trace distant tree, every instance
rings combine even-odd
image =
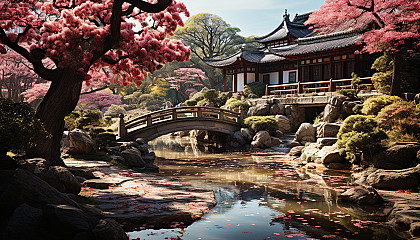
[[[391,1],[385,0],[326,0],[323,6],[318,10],[311,14],[306,24],[310,24],[323,30],[328,31],[344,24],[351,26],[356,24],[374,22],[377,27],[367,29],[363,36],[362,40],[365,45],[362,51],[371,53],[378,52],[387,52],[393,55],[393,59],[392,82],[390,91],[391,95],[400,95],[401,91],[401,70],[402,66],[401,61],[403,54],[409,54],[414,55],[419,53],[420,45],[420,1],[406,0],[395,0]]]
[[[36,82],[43,81],[34,73],[30,67],[30,63],[21,56],[12,51],[7,51],[7,54],[3,55],[0,61],[0,90],[3,89],[7,92],[6,98],[7,97],[15,102],[23,100],[21,94],[23,92],[34,85]]]
[[[84,106],[89,109],[95,110],[99,110],[103,112],[104,112],[112,105],[120,105],[121,103],[121,96],[113,94],[112,92],[103,90],[101,91],[100,91],[88,94],[82,94],[79,100],[78,105]]]
[[[209,88],[214,88],[218,85],[221,78],[217,78],[217,70],[200,61],[204,58],[218,58],[230,55],[236,52],[246,40],[245,38],[239,35],[240,29],[236,27],[231,26],[220,17],[216,15],[207,13],[200,13],[189,18],[186,22],[184,27],[178,28],[175,32],[175,37],[183,41],[188,46],[190,46],[191,51],[193,54],[191,61],[203,70],[208,74]],[[193,56],[197,57],[195,60]]]
[[[165,79],[171,84],[171,88],[176,90],[180,97],[179,102],[187,100],[190,96],[200,90],[204,86],[203,82],[207,79],[205,72],[200,69],[196,68],[181,68],[174,71],[175,76],[167,78]]]

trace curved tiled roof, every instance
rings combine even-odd
[[[360,32],[352,31],[347,31],[345,32],[337,32],[332,34],[322,35],[312,37],[302,38],[298,39],[298,43],[294,45],[282,47],[273,48],[269,48],[269,51],[277,55],[282,56],[293,56],[312,53],[333,50],[337,49],[351,46],[356,44],[360,40],[361,36]]]
[[[308,13],[306,14],[300,15],[296,15],[293,21],[290,21],[288,13],[283,16],[283,20],[282,22],[275,30],[268,34],[264,36],[255,38],[256,42],[264,43],[283,39],[287,37],[288,33],[290,33],[293,37],[298,38],[304,37],[312,32],[312,30],[307,28],[309,27],[303,24],[308,18],[310,14]]]
[[[248,49],[242,48],[236,53],[226,58],[222,59],[203,59],[204,62],[209,65],[215,67],[221,67],[230,65],[234,63],[240,58],[252,63],[265,63],[276,62],[284,60],[284,58],[262,50],[254,49]]]

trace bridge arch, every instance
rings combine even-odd
[[[120,116],[119,133],[118,141],[128,141],[133,140],[139,137],[145,138],[149,141],[163,135],[174,132],[189,130],[206,130],[224,133],[228,134],[232,134],[236,131],[240,130],[243,115],[242,111],[238,112],[218,108],[197,106],[195,107],[180,107],[167,109],[154,112],[138,117],[129,121],[125,122],[123,118],[125,116]]]

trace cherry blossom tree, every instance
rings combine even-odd
[[[362,41],[364,44],[363,52],[371,53],[384,51],[393,54],[394,61],[393,72],[393,77],[391,87],[391,95],[399,95],[401,92],[401,59],[402,55],[409,54],[413,55],[419,53],[420,45],[420,1],[406,0],[326,0],[323,6],[318,10],[311,14],[306,24],[311,24],[327,32],[345,24],[355,27],[371,23],[375,23],[375,27],[370,27],[364,32]]]
[[[179,95],[183,98],[184,101],[188,99],[191,95],[195,93],[205,86],[204,84],[204,80],[208,79],[204,71],[200,69],[196,68],[180,68],[174,71],[175,76],[166,78],[167,81],[171,84],[169,88],[175,89]]]
[[[82,106],[84,106],[89,109],[96,109],[101,111],[104,112],[112,105],[121,105],[121,96],[112,93],[108,91],[103,90],[101,91],[95,92],[88,94],[82,94],[79,100],[78,104]]]
[[[64,127],[64,117],[74,109],[79,99],[83,81],[89,84],[91,76],[90,69],[105,67],[111,72],[118,73],[121,77],[111,79],[112,83],[128,85],[132,83],[141,84],[141,79],[149,73],[161,68],[163,64],[174,61],[185,61],[189,59],[190,50],[177,40],[165,38],[167,34],[172,35],[178,26],[184,26],[180,14],[189,15],[184,4],[178,3],[174,0],[45,0],[41,1],[27,0],[2,0],[0,4],[0,53],[6,53],[6,46],[19,54],[29,62],[37,75],[51,83],[50,87],[38,108],[37,115],[44,124],[47,131],[52,134],[52,138],[39,142],[32,154],[45,158],[53,165],[64,165],[60,157],[60,141]],[[51,59],[54,63],[54,67],[48,67],[43,64],[43,59]]]
[[[8,54],[3,55],[0,61],[0,89],[4,89],[7,94],[8,95],[4,95],[15,102],[23,100],[22,99],[21,93],[25,91],[38,81],[42,81],[29,67],[29,62],[19,55],[12,51],[9,51]]]

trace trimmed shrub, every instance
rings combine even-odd
[[[37,141],[50,137],[40,120],[36,117],[34,112],[29,104],[20,102],[16,103],[6,98],[0,98],[0,155],[4,155],[11,150],[27,150],[36,146]]]
[[[98,110],[90,110],[86,112],[85,112],[82,117],[77,120],[77,123],[78,127],[83,128],[87,126],[97,126],[101,124],[102,120],[102,112]],[[120,105],[115,105],[118,106]]]
[[[383,130],[379,128],[377,123],[375,119],[371,116],[359,115],[352,115],[347,118],[344,122],[343,126],[339,129],[338,137],[337,146],[347,152],[347,159],[352,163],[355,159],[354,151],[361,151],[366,158],[371,160],[374,152],[378,147],[382,146],[381,141],[387,139],[387,135]]]
[[[396,96],[382,95],[384,96],[375,97],[367,99],[363,104],[362,113],[368,115],[377,115],[381,109],[388,105],[402,100],[400,97]]]
[[[392,75],[393,63],[392,59],[389,55],[385,54],[385,55],[381,56],[375,60],[372,66],[372,69],[375,69],[377,72],[372,75],[372,81],[376,90],[381,93],[389,94],[392,80]]]
[[[228,92],[221,92],[217,98],[215,102],[215,106],[218,107],[220,107],[226,104],[226,101],[230,98],[228,97],[232,94]]]
[[[352,109],[353,113],[356,114],[362,114],[362,112],[363,104],[356,104]]]
[[[218,98],[219,94],[217,90],[213,89],[209,89],[211,90],[204,91],[204,98],[205,98],[213,102],[214,103],[215,103],[217,98]]]
[[[126,110],[122,107],[119,105],[111,105],[107,111],[106,111],[104,115],[106,116],[110,116],[114,118],[118,117],[121,113],[125,114],[126,112]]]
[[[185,101],[185,104],[188,106],[196,106],[197,105],[197,101],[193,99],[188,99],[190,100]]]
[[[244,86],[244,94],[247,96],[252,93],[258,96],[259,97],[261,97],[265,95],[266,85],[268,84],[261,82],[251,82]]]
[[[197,106],[205,106],[208,100],[209,99],[201,99],[203,100],[198,101],[196,105]]]
[[[274,135],[278,129],[279,127],[277,122],[274,116],[253,116],[245,119],[244,122],[245,125],[250,128],[256,132],[263,130],[267,131],[271,134],[269,135]]]
[[[241,105],[246,113],[249,110],[250,106],[247,102],[242,101],[235,98],[231,98],[226,101],[225,105],[229,105],[233,107],[235,111],[239,111],[239,107],[240,109]]]
[[[420,141],[420,112],[414,104],[404,101],[400,101],[387,106],[382,109],[378,114],[376,118],[379,124],[382,128],[386,129],[391,141],[394,142],[403,142]]]

